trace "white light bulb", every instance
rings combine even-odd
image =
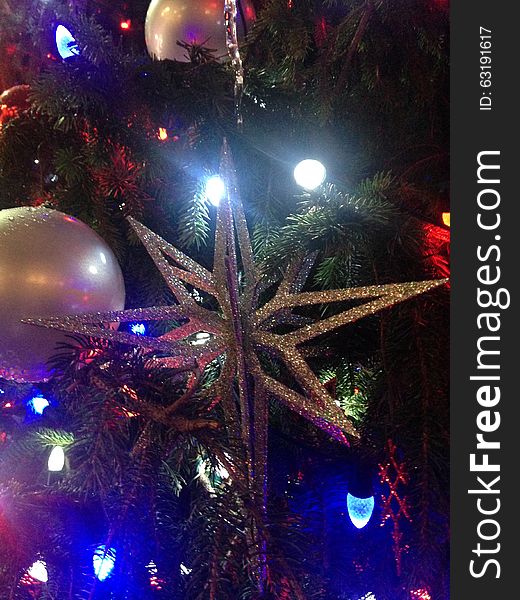
[[[312,159],[305,159],[298,163],[294,170],[294,177],[297,184],[307,190],[313,190],[320,186],[325,181],[326,175],[326,170],[324,165],[319,161]]]
[[[191,345],[203,345],[207,343],[210,340],[211,336],[209,333],[205,332],[198,332],[195,336],[195,340],[191,341]]]
[[[226,191],[225,184],[221,177],[215,174],[206,181],[205,191],[205,195],[209,202],[214,206],[218,206],[223,198]]]
[[[58,472],[62,470],[64,466],[65,462],[65,454],[63,448],[60,446],[54,446],[49,456],[48,461],[48,470],[52,472]]]
[[[46,583],[48,580],[48,573],[45,561],[40,560],[36,560],[33,564],[27,571],[27,573],[31,578],[43,583]]]
[[[69,30],[63,25],[59,24],[56,29],[55,35],[56,41],[57,50],[62,59],[66,59],[79,54],[79,50],[76,41]]]

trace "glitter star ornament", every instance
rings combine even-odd
[[[446,280],[437,280],[322,291],[302,291],[316,256],[297,257],[289,267],[271,298],[262,305],[260,298],[270,285],[255,263],[242,204],[238,194],[235,171],[228,145],[224,140],[220,171],[227,190],[217,210],[213,268],[209,271],[141,224],[130,218],[130,222],[175,296],[177,304],[173,305],[66,317],[25,319],[25,322],[133,345],[161,355],[153,361],[166,367],[192,366],[199,371],[220,356],[224,361],[215,385],[215,396],[222,402],[228,431],[234,438],[242,440],[246,455],[249,476],[259,491],[265,489],[265,470],[267,446],[267,401],[269,397],[277,399],[344,444],[356,433],[348,416],[341,410],[310,368],[303,355],[301,346],[316,337],[442,285]],[[102,329],[99,323],[147,321],[174,320],[183,323],[160,337],[153,337]],[[367,300],[362,304],[320,321],[309,322],[293,312],[297,308],[351,300]],[[289,387],[265,371],[260,358],[262,354],[274,356],[297,385]],[[195,300],[192,288],[213,297],[219,308],[211,311]],[[280,333],[279,325],[290,325],[290,332]]]

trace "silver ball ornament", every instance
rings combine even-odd
[[[125,292],[122,273],[114,254],[102,238],[84,223],[61,212],[43,207],[20,207],[0,211],[0,377],[23,382],[34,382],[48,379],[51,374],[46,363],[55,352],[56,343],[67,339],[65,333],[22,323],[21,319],[28,317],[68,315],[124,309]]]
[[[215,54],[217,58],[227,56],[226,40],[224,20],[224,0],[152,0],[147,12],[145,23],[145,40],[148,51],[151,56],[160,60],[167,59],[187,62],[186,50],[177,44],[177,41],[200,45],[216,50]],[[248,29],[255,19],[255,11],[251,0],[240,0],[237,18],[237,29],[239,36],[244,36]]]

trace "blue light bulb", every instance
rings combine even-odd
[[[116,553],[115,549],[111,548],[107,549],[105,545],[99,545],[96,549],[93,556],[93,564],[94,572],[99,581],[103,581],[108,578],[111,574],[115,565]]]
[[[48,400],[44,397],[40,395],[35,396],[28,401],[27,405],[34,413],[38,415],[42,415],[44,411],[50,404]]]
[[[63,25],[59,24],[56,29],[56,34],[55,32],[57,50],[60,56],[64,60],[79,55],[79,49],[76,41],[69,30]]]
[[[373,495],[367,498],[359,498],[348,493],[347,496],[347,505],[349,517],[356,528],[361,529],[367,525],[373,513],[375,503]]]
[[[130,328],[132,333],[136,335],[144,335],[146,332],[146,327],[144,323],[133,323]]]

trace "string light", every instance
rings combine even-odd
[[[320,161],[312,159],[305,159],[298,163],[294,170],[294,177],[297,184],[305,189],[310,191],[315,189],[321,185],[325,181],[326,175],[326,168]]]
[[[27,405],[35,414],[42,415],[44,411],[50,404],[48,400],[40,394],[40,395],[35,396],[28,401]]]
[[[419,589],[410,591],[410,596],[412,600],[431,600],[431,596],[427,590],[422,588]]]
[[[218,458],[217,461],[213,468],[211,461],[207,458],[200,457],[197,468],[198,477],[209,492],[215,493],[215,486],[217,486],[223,481],[229,479],[230,473]]]
[[[101,545],[96,548],[93,557],[93,566],[95,575],[99,581],[105,581],[111,574],[115,565],[116,553],[115,549],[111,548],[107,549],[106,545]]]
[[[54,446],[49,456],[48,461],[48,472],[59,472],[63,470],[65,462],[65,454],[62,446]]]
[[[190,343],[195,346],[197,345],[201,345],[205,344],[210,340],[211,336],[209,333],[205,332],[200,332],[196,334],[194,339]]]
[[[374,497],[372,496],[365,498],[359,498],[349,493],[347,495],[347,506],[350,519],[357,529],[361,529],[367,525],[372,515],[374,508]]]
[[[226,189],[225,184],[222,178],[218,175],[214,175],[209,178],[206,182],[205,189],[205,195],[208,201],[214,206],[218,206],[223,198],[225,194]]]
[[[147,569],[151,575],[156,575],[158,571],[157,567],[154,561],[152,559],[146,566]]]
[[[144,323],[135,323],[131,325],[130,329],[133,334],[138,335],[145,335],[146,331],[146,327]]]
[[[165,141],[169,138],[168,137],[167,129],[163,127],[159,127],[157,136],[160,141]]]
[[[146,566],[147,569],[150,575],[150,586],[154,589],[159,591],[162,590],[162,585],[164,584],[164,580],[160,579],[157,574],[158,573],[158,569],[154,561],[152,559]]]
[[[63,25],[59,24],[56,29],[55,37],[57,50],[60,56],[64,60],[79,55],[79,49],[76,41],[69,30]]]
[[[48,573],[45,561],[40,560],[36,560],[33,564],[27,571],[27,575],[34,580],[45,584],[48,580]]]
[[[442,218],[443,224],[447,226],[448,227],[450,227],[450,221],[451,213],[449,212],[443,212],[442,214]]]
[[[131,19],[125,19],[127,20],[122,20],[120,23],[120,28],[125,31],[130,30],[131,28]]]

